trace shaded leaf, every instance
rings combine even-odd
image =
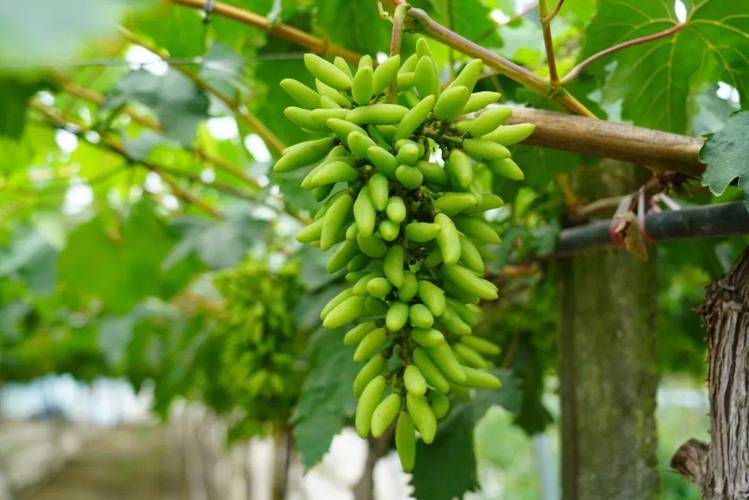
[[[135,100],[153,109],[164,129],[167,136],[176,139],[182,144],[189,145],[193,142],[198,124],[208,116],[209,98],[186,77],[180,73],[170,69],[164,76],[156,75],[144,69],[140,69],[131,72],[121,79],[110,94],[107,104],[108,108],[115,108],[130,100]]]
[[[197,217],[188,217],[178,220],[175,225],[176,229],[182,233],[182,240],[171,250],[163,265],[166,270],[192,255],[197,255],[208,267],[216,269],[231,267],[244,258],[252,246],[262,240],[260,236],[267,227],[267,221],[259,220],[253,216],[251,208],[247,206],[235,206],[228,211],[226,219],[217,222]]]
[[[0,136],[8,136],[15,139],[19,138],[22,134],[24,130],[26,122],[27,109],[30,98],[44,85],[42,81],[36,80],[26,81],[23,79],[6,76],[0,76],[0,108],[2,111],[0,114]]]
[[[351,2],[347,0],[316,0],[317,10],[316,23],[325,33],[330,41],[343,46],[356,52],[373,55],[380,51],[388,51],[390,35],[390,25],[383,19],[379,15],[376,2]]]

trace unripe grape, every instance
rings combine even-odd
[[[496,231],[484,218],[484,212],[501,207],[502,199],[485,191],[493,175],[516,180],[524,178],[506,146],[525,140],[534,128],[531,124],[501,125],[512,113],[507,105],[483,109],[501,97],[495,92],[472,92],[484,65],[478,60],[469,61],[443,92],[437,66],[426,39],[418,38],[415,53],[400,64],[400,56],[393,56],[374,69],[371,56],[362,56],[355,73],[340,56],[331,63],[316,55],[305,55],[305,64],[315,78],[315,90],[291,78],[282,81],[281,86],[300,106],[286,109],[287,118],[302,129],[326,136],[288,147],[273,169],[280,174],[307,167],[300,185],[322,203],[310,223],[299,232],[297,239],[326,251],[336,246],[327,263],[329,272],[349,271],[344,278],[351,285],[330,300],[320,313],[324,328],[333,328],[357,321],[344,336],[344,344],[355,347],[354,360],[366,361],[353,382],[354,393],[359,397],[355,419],[358,434],[381,436],[397,417],[395,441],[404,471],[414,468],[416,429],[427,444],[436,438],[437,420],[446,416],[451,403],[445,394],[452,389],[466,395],[467,388],[498,388],[499,380],[487,371],[490,357],[500,352],[498,346],[471,333],[480,318],[479,301],[497,298],[497,286],[483,278],[486,245],[500,242]],[[275,374],[258,373],[253,390],[283,386],[283,380]],[[458,119],[459,115],[478,113]]]

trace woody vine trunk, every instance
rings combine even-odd
[[[672,458],[671,466],[697,484],[706,500],[731,499],[749,499],[749,259],[749,247],[744,252],[729,272],[710,286],[701,312],[708,343],[708,376],[710,407],[710,444],[691,439],[680,447]]]

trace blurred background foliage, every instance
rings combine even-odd
[[[319,463],[335,434],[350,420],[355,405],[349,383],[357,369],[338,334],[319,332],[318,310],[340,290],[342,275],[327,275],[324,256],[315,248],[301,248],[292,237],[316,205],[294,178],[277,176],[268,171],[277,152],[272,138],[288,145],[304,137],[281,113],[292,102],[277,83],[285,77],[304,79],[303,48],[238,22],[168,2],[104,0],[17,2],[0,0],[0,365],[0,383],[29,380],[51,373],[70,373],[83,382],[102,375],[127,377],[136,387],[153,382],[156,411],[164,416],[175,398],[199,399],[229,420],[236,439],[269,432],[273,426],[290,427],[305,467]],[[444,425],[454,454],[440,454],[439,447],[421,449],[413,483],[422,496],[439,470],[452,478],[439,494],[459,493],[477,486],[472,425],[481,420],[476,450],[479,462],[514,471],[526,458],[505,451],[529,446],[527,437],[548,431],[558,417],[547,397],[555,392],[557,300],[552,254],[557,233],[569,220],[559,180],[582,164],[593,165],[598,160],[576,154],[520,145],[512,153],[527,174],[526,183],[497,182],[492,187],[507,203],[491,215],[504,237],[491,258],[490,271],[496,273],[506,265],[541,259],[534,274],[502,279],[502,299],[486,308],[482,328],[504,348],[497,362],[506,385],[499,393],[465,402]],[[692,135],[718,131],[746,99],[747,65],[737,60],[747,41],[726,34],[726,51],[712,53],[699,44],[700,36],[730,33],[725,11],[749,6],[708,0],[700,11],[687,3],[600,0],[567,3],[554,23],[556,60],[562,74],[583,58],[622,39],[661,30],[679,17],[678,5],[719,27],[630,49],[587,68],[568,88],[600,116]],[[725,272],[748,239],[738,238],[658,244],[658,331],[658,357],[661,376],[682,375],[698,382],[705,378],[705,345],[697,312],[705,285]],[[464,0],[420,0],[412,2],[462,35],[546,76],[546,62],[539,22],[526,3],[507,0]],[[235,0],[227,2],[266,17],[270,23],[287,23],[356,52],[374,55],[388,51],[390,24],[379,15],[376,3],[335,0]],[[500,75],[491,75],[480,81],[479,90],[500,90],[507,102],[554,109],[550,102]],[[741,199],[739,188],[730,185],[719,197],[692,181],[675,196],[684,205]],[[664,498],[686,498],[688,489],[679,477],[663,473]],[[463,57],[430,40],[433,51],[443,67],[463,64]],[[707,63],[693,73],[691,50],[703,53]],[[526,490],[529,477],[507,473],[519,490]],[[658,96],[668,93],[673,107],[665,114]],[[404,51],[413,51],[413,35],[404,39]],[[652,96],[657,105],[642,104],[640,94]],[[507,448],[488,448],[486,442],[504,442]],[[667,59],[671,48],[679,61]]]

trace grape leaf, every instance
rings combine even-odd
[[[730,117],[725,127],[707,139],[700,152],[700,160],[707,165],[706,169],[702,177],[702,184],[707,187],[716,195],[721,195],[734,179],[738,179],[739,186],[744,194],[744,204],[749,210],[749,140],[749,111],[743,111],[734,114]]]
[[[236,89],[242,87],[241,77],[241,73],[244,63],[244,59],[230,48],[219,42],[214,42],[203,57],[199,76],[224,94],[229,96],[236,97]]]
[[[260,240],[261,236],[268,226],[267,221],[259,220],[252,215],[252,207],[245,205],[235,205],[226,210],[226,218],[219,223],[198,217],[186,217],[179,220],[175,223],[175,227],[182,235],[182,239],[171,251],[164,261],[163,268],[168,269],[193,254],[199,256],[204,263],[211,268],[218,269],[236,265],[241,259],[245,257],[249,249]]]
[[[616,65],[608,80],[607,98],[622,98],[622,118],[643,126],[681,133],[686,131],[691,120],[690,97],[703,88],[702,84],[724,80],[738,89],[745,102],[749,93],[749,16],[749,0],[730,2],[718,0],[704,0],[697,2],[687,2],[688,12],[683,27],[670,36],[622,50],[591,65],[585,72],[604,71],[604,67],[615,61]],[[650,0],[600,0],[596,15],[588,26],[582,54],[584,58],[618,43],[663,31],[678,24],[673,2],[658,2]]]
[[[2,113],[0,113],[0,136],[8,136],[14,139],[20,138],[23,133],[26,122],[26,113],[29,100],[34,94],[38,90],[43,87],[43,82],[36,80],[26,81],[23,79],[7,76],[0,75],[0,109],[2,109]]]
[[[117,107],[130,100],[134,100],[152,108],[158,116],[167,136],[171,137],[186,145],[192,144],[198,124],[208,116],[209,98],[185,76],[171,69],[164,75],[156,75],[144,69],[140,69],[131,72],[123,77],[110,93],[106,107],[112,109]]]
[[[183,57],[201,55],[204,50],[204,39],[206,31],[199,10],[168,3],[159,2],[154,8],[148,10],[133,18],[132,23],[135,30],[148,34],[156,45],[167,50],[171,57]]]
[[[352,50],[360,53],[373,55],[380,51],[387,51],[389,45],[390,27],[388,23],[379,16],[376,2],[359,2],[353,3],[347,0],[316,0],[317,14],[316,18],[317,24],[327,35],[331,41]]]
[[[292,144],[308,139],[309,135],[293,124],[283,115],[283,110],[289,106],[297,105],[280,86],[280,81],[286,78],[294,78],[314,87],[312,78],[304,65],[301,57],[290,59],[263,59],[255,66],[255,80],[263,86],[255,90],[259,93],[251,100],[251,107],[256,116],[286,144]],[[299,53],[299,47],[279,39],[271,38],[258,55],[269,55],[283,53]]]
[[[355,406],[355,400],[351,387],[352,382],[359,368],[352,360],[353,350],[342,345],[343,330],[331,331],[320,330],[310,339],[310,362],[311,368],[304,383],[299,401],[292,417],[294,439],[305,469],[309,469],[320,461],[328,450],[333,437],[341,430],[345,418],[353,414]]]
[[[437,436],[432,444],[426,445],[420,441],[417,446],[416,462],[412,478],[416,498],[420,500],[451,500],[455,498],[462,498],[465,492],[474,490],[478,486],[474,448],[473,430],[476,423],[492,405],[500,405],[512,412],[517,412],[520,406],[520,392],[517,384],[506,369],[493,372],[503,381],[503,387],[495,391],[478,391],[475,397],[469,402],[456,405],[440,425]]]
[[[142,202],[135,206],[119,230],[101,215],[79,226],[70,233],[66,247],[61,252],[58,262],[58,283],[71,298],[81,301],[96,297],[115,312],[125,312],[146,296],[156,294],[160,291],[160,265],[173,243],[162,220],[154,212],[155,208],[151,202]]]
[[[58,254],[57,250],[49,240],[41,231],[25,226],[21,226],[17,228],[13,239],[7,249],[0,249],[0,277],[17,276],[23,279],[28,285],[31,290],[40,293],[49,292],[54,288],[55,280],[55,267]]]
[[[478,486],[473,440],[474,415],[470,405],[464,405],[454,410],[450,418],[441,425],[440,433],[432,444],[426,445],[420,441],[417,446],[416,459],[412,481],[415,497],[420,500],[449,500],[462,497],[465,492],[475,490]]]

